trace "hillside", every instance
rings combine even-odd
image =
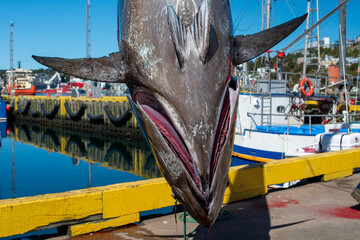
[[[298,58],[303,57],[303,54],[299,53],[293,54],[295,53],[288,53],[283,61],[283,71],[286,72],[302,73],[303,64],[298,64],[297,61]],[[321,48],[320,53],[322,59],[324,60],[326,55],[331,56],[334,58],[339,58],[339,51],[337,48],[333,49],[329,48]],[[356,44],[353,46],[347,48],[347,57],[355,58],[360,57],[360,44]],[[264,66],[263,58],[259,57],[254,61],[250,61],[248,64],[248,70],[254,70],[259,67]],[[347,65],[346,70],[347,74],[354,76],[359,76],[357,71],[359,64],[350,64],[352,65]],[[317,69],[317,65],[311,65],[307,67],[307,74],[316,74]],[[328,75],[328,69],[322,66],[321,71],[321,75]],[[272,57],[270,66],[273,67],[276,62],[276,57]],[[310,55],[313,55],[313,52],[309,49]],[[316,63],[317,61],[313,59],[312,63]]]

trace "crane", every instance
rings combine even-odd
[[[61,81],[61,77],[59,73],[57,71],[50,79],[44,82],[44,84],[48,85],[47,86],[47,89],[50,89],[51,86],[56,79],[60,82]]]

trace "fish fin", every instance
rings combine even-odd
[[[180,67],[181,68],[183,67],[185,62],[186,46],[186,37],[187,39],[186,27],[185,25],[177,15],[175,11],[172,6],[168,6],[167,8],[168,22],[170,26],[170,30],[172,39],[173,41]]]
[[[234,65],[238,65],[242,63],[250,60],[258,56],[277,44],[289,35],[301,25],[308,15],[306,14],[302,16],[277,26],[260,32],[255,34],[243,36],[241,35],[237,36],[233,39],[232,52],[232,61]]]
[[[66,58],[48,57],[32,56],[37,62],[53,69],[70,75],[88,80],[98,81],[103,82],[125,82],[126,68],[121,52],[116,52],[104,57],[98,58],[64,59]]]
[[[210,26],[211,28],[210,19],[210,13],[209,2],[208,0],[204,0],[199,8],[199,10],[196,15],[195,14],[194,20],[191,26],[191,31],[193,35],[195,42],[196,45],[199,51],[199,55],[200,59],[203,63],[205,63],[207,54],[208,52],[210,41]]]

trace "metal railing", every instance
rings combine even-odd
[[[309,126],[309,134],[311,134],[312,128],[313,125],[320,125],[318,124],[313,124],[312,123],[312,118],[320,118],[318,117],[325,118],[329,118],[333,120],[338,120],[339,118],[343,118],[344,122],[342,123],[346,123],[349,119],[351,117],[355,118],[356,116],[360,117],[360,113],[354,114],[274,114],[254,113],[249,113],[248,111],[247,116],[250,117],[256,126],[257,127],[258,125],[253,117],[255,116],[259,116],[263,117],[266,116],[269,118],[276,116],[283,117],[287,120],[287,134],[289,133],[290,121],[290,117],[295,117],[299,119],[305,119],[307,116],[309,119],[309,124],[305,124]],[[267,124],[267,131],[269,131],[269,124]],[[322,126],[327,125],[325,124],[320,124]],[[265,125],[261,125],[259,126],[263,126]]]
[[[241,84],[243,90],[247,90],[252,91],[256,90],[258,84],[260,84],[260,80],[265,80],[265,74],[261,72],[253,71],[237,71],[237,76],[242,79]],[[288,88],[289,84],[294,84],[294,80],[295,81],[301,80],[303,74],[288,72],[270,72],[270,79],[275,81],[276,80],[283,80],[284,82],[285,88]],[[322,75],[307,74],[306,77],[312,79],[318,79],[320,82],[319,91],[324,91],[324,95],[329,95],[329,91],[325,91],[329,88],[333,86],[328,84],[332,78],[334,83],[336,79],[335,77],[324,76]],[[320,87],[323,83],[324,87]]]

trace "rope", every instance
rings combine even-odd
[[[227,210],[222,208],[220,211],[219,215],[218,216],[217,221],[221,221],[226,219],[230,217],[230,215],[231,217],[233,212],[231,210]]]
[[[184,213],[180,214],[178,218],[179,220],[184,222],[184,240],[186,240],[194,233],[199,229],[200,229],[201,225],[199,225],[188,234],[186,234],[186,223],[197,223],[197,221],[192,218],[185,210]],[[229,218],[232,214],[232,212],[231,210],[227,210],[223,208],[222,208],[219,213],[218,217],[217,217],[216,221],[222,221]]]
[[[236,24],[234,24],[234,31],[245,32],[249,30],[253,25],[255,23],[255,19],[256,19],[259,8],[259,4],[258,2],[255,13],[251,21],[249,26],[248,27],[244,29],[240,29],[239,26],[241,22],[243,17],[241,17],[240,21]]]
[[[192,218],[185,210],[184,213],[180,214],[178,218],[178,220],[185,222],[185,221],[189,223],[197,223],[197,221]]]
[[[286,2],[292,13],[294,17],[295,19],[296,17],[296,16],[288,1],[289,0],[286,0]]]

